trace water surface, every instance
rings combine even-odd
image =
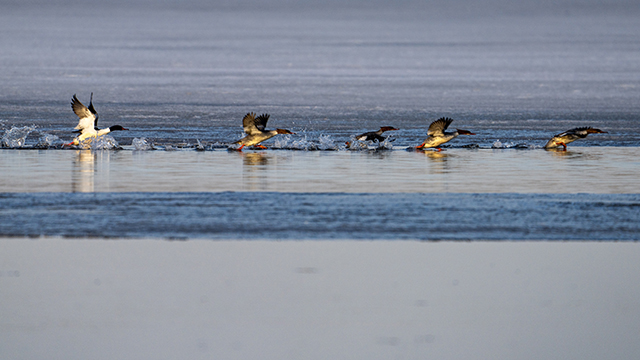
[[[640,147],[573,147],[566,151],[499,149],[448,149],[442,152],[393,150],[371,151],[340,151],[320,152],[276,150],[238,152],[222,150],[200,152],[191,150],[180,151],[0,150],[0,192],[208,192],[235,191],[372,193],[640,193]]]

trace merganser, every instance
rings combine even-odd
[[[91,94],[89,107],[84,106],[77,98],[76,94],[74,94],[71,103],[72,108],[74,112],[79,118],[79,123],[74,129],[81,134],[75,138],[71,143],[65,145],[78,145],[87,139],[108,134],[112,131],[116,131],[129,130],[119,125],[114,125],[108,128],[100,129],[97,127],[99,115],[97,113],[92,103],[93,92]]]
[[[586,138],[588,134],[595,133],[607,133],[607,132],[597,129],[589,127],[581,127],[579,128],[575,128],[556,135],[551,139],[548,142],[544,147],[546,149],[555,148],[561,146],[566,150],[567,147],[566,144],[582,138]]]
[[[415,149],[431,148],[436,147],[438,151],[442,151],[438,146],[451,140],[459,135],[476,135],[470,131],[458,129],[454,132],[444,132],[453,121],[451,118],[443,117],[431,123],[428,129],[428,136],[422,144]]]
[[[356,140],[363,141],[373,141],[377,140],[379,142],[383,142],[386,138],[382,136],[383,133],[387,131],[394,131],[399,129],[389,126],[383,126],[377,131],[366,132],[355,137]]]
[[[243,124],[244,132],[248,135],[243,138],[233,143],[242,145],[236,150],[241,151],[244,146],[248,146],[257,145],[262,148],[267,148],[257,144],[271,138],[276,135],[281,134],[295,134],[292,132],[285,129],[265,130],[265,128],[270,116],[269,114],[263,114],[257,117],[255,113],[252,112],[245,115],[243,119]]]

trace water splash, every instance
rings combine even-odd
[[[34,147],[34,148],[41,149],[46,149],[54,147],[59,147],[65,143],[58,136],[46,133],[42,133],[38,141]]]
[[[390,137],[387,137],[383,142],[378,144],[378,150],[392,150],[393,148],[392,142],[395,140]]]
[[[8,130],[6,130],[1,140],[1,147],[14,148],[20,148],[24,146],[27,137],[31,132],[35,130],[36,126],[32,125],[33,126],[13,127]]]
[[[110,150],[119,148],[119,143],[112,136],[108,135],[102,135],[104,136],[99,136],[94,139],[91,145],[91,149],[96,150]]]
[[[497,140],[492,144],[491,148],[494,149],[512,149],[510,148],[519,149],[533,149],[537,148],[533,145],[531,145],[520,143],[516,143],[512,142],[504,143],[499,140]]]
[[[346,150],[355,151],[383,150],[393,150],[392,142],[396,139],[391,139],[390,137],[386,138],[383,142],[371,141],[366,141],[356,140],[355,136],[351,136],[351,141],[347,142],[345,148]]]
[[[274,143],[273,148],[280,149],[294,150],[315,151],[321,150],[322,151],[328,151],[339,150],[339,148],[332,139],[330,135],[320,135],[318,139],[308,139],[307,135],[293,138],[287,134],[286,136],[278,137]]]
[[[226,149],[230,148],[231,145],[229,143],[215,142],[215,143],[208,145],[207,150],[222,149]]]
[[[325,134],[321,135],[320,135],[318,140],[319,144],[318,146],[320,150],[337,150],[339,149],[338,145],[334,142],[333,138],[329,135],[323,135]]]
[[[142,151],[151,150],[155,150],[155,147],[145,138],[135,138],[132,140],[132,144],[135,150]]]
[[[501,149],[506,148],[506,145],[501,142],[500,140],[496,140],[492,145],[491,147],[494,149]]]

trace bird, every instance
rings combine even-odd
[[[422,144],[415,149],[431,148],[436,147],[438,151],[442,151],[438,146],[451,140],[459,135],[476,135],[467,130],[456,129],[456,131],[452,132],[444,132],[453,121],[453,119],[447,117],[443,117],[435,121],[430,124],[427,134],[428,136]]]
[[[356,140],[363,141],[373,141],[377,140],[379,142],[383,142],[386,138],[382,136],[383,133],[387,131],[394,131],[399,129],[389,126],[383,126],[377,131],[366,132],[355,137]]]
[[[546,149],[556,148],[562,146],[565,151],[567,148],[566,144],[574,141],[579,139],[586,138],[588,134],[595,133],[608,133],[604,131],[590,127],[581,127],[579,128],[575,128],[556,135],[551,139],[547,143],[544,147]]]
[[[79,122],[74,131],[81,134],[70,143],[65,145],[78,145],[82,142],[90,138],[96,138],[94,137],[105,135],[113,131],[129,130],[119,125],[115,125],[102,129],[97,128],[99,115],[97,113],[92,103],[93,92],[91,94],[89,107],[87,107],[80,102],[74,93],[71,103],[72,109],[79,118]]]
[[[295,134],[287,129],[264,130],[269,119],[270,115],[265,113],[257,117],[255,113],[251,112],[245,115],[243,119],[243,124],[244,132],[248,135],[233,143],[242,145],[236,150],[241,151],[244,146],[249,146],[256,145],[262,148],[266,148],[258,144],[279,134]]]

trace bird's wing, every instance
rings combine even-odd
[[[95,117],[94,124],[94,128],[98,129],[98,119],[99,117],[92,103],[93,92],[92,94],[91,92],[90,103],[88,109]]]
[[[362,141],[371,140],[368,138],[376,133],[374,132],[367,132],[356,136],[355,139],[358,140]]]
[[[384,141],[386,138],[380,135],[376,132],[369,132],[356,136],[355,139],[361,141],[374,141],[376,140],[380,142]]]
[[[257,117],[255,121],[255,124],[258,129],[262,131],[265,131],[266,126],[269,119],[270,115],[265,113]]]
[[[245,133],[250,134],[248,135],[253,135],[262,133],[256,126],[256,122],[255,113],[251,112],[247,114],[246,114],[244,118],[243,119],[243,126]]]
[[[79,118],[79,122],[75,129],[83,129],[89,127],[93,128],[96,119],[93,113],[77,99],[76,95],[74,93],[71,103],[72,108],[74,112]]]
[[[569,135],[581,136],[583,137],[587,135],[587,130],[591,128],[589,127],[579,127],[581,128],[576,128],[568,130],[555,136],[556,137],[561,137]]]
[[[431,123],[428,129],[428,131],[427,135],[432,136],[444,136],[444,132],[453,121],[453,119],[443,117]]]

